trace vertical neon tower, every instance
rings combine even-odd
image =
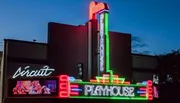
[[[99,29],[99,35],[97,34],[99,36],[97,46],[98,44],[98,50],[99,56],[98,61],[97,59],[99,65],[98,66],[98,71],[101,72],[97,74],[110,73],[110,75],[113,75],[111,70],[110,69],[110,55],[109,42],[108,25],[108,19],[109,7],[108,5],[104,3],[100,3],[94,2],[93,1],[90,3],[89,10],[89,21],[92,20],[97,20],[97,17],[95,16],[99,15],[99,28],[97,30]],[[91,38],[92,39],[90,35],[93,35],[92,29],[93,23],[92,21],[91,26],[88,26],[88,36],[89,34],[88,38],[90,38],[88,41],[92,41],[90,40]],[[91,53],[92,51],[90,47],[91,47],[91,42],[87,42],[89,43],[88,47],[89,45],[89,55],[88,53],[89,57],[89,61],[90,61],[92,61],[91,57],[92,53]],[[89,68],[90,71],[92,67],[89,67]],[[89,62],[89,66],[91,65],[90,62]],[[97,23],[96,21],[95,23]]]

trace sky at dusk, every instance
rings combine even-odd
[[[109,19],[109,30],[113,31],[129,33],[142,39],[142,41],[149,46],[145,49],[150,51],[153,54],[157,54],[170,52],[174,49],[180,49],[180,0],[94,0],[97,1],[101,1],[109,4],[110,8]],[[3,42],[3,39],[6,38],[24,40],[31,41],[35,39],[39,42],[47,42],[47,22],[56,22],[75,25],[84,24],[88,21],[88,7],[91,0],[0,0],[0,42]]]

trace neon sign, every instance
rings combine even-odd
[[[103,3],[99,3],[92,1],[89,6],[89,20],[94,19],[96,19],[96,13],[100,12],[102,10],[109,10],[109,6],[107,4]]]
[[[153,90],[154,98],[159,98],[158,91],[156,86],[153,86]]]
[[[135,96],[134,91],[135,88],[133,87],[129,87],[117,86],[101,85],[85,85],[84,88],[85,86],[84,95],[88,96],[86,95],[93,96],[107,96],[107,97],[111,96],[115,97],[113,96],[122,96],[133,97]]]
[[[49,67],[50,66],[45,66],[41,69],[37,70],[30,70],[33,69],[29,67],[31,66],[27,66],[23,68],[21,67],[18,68],[18,69],[14,74],[12,78],[13,78],[13,79],[18,77],[19,76],[24,77],[22,76],[30,77],[45,76],[50,76],[48,75],[52,74],[53,70],[54,71],[56,70]]]
[[[105,49],[103,48],[105,48],[104,43],[104,14],[101,14],[100,17],[100,44],[99,48],[100,52],[99,51],[100,57],[100,70],[102,73],[105,69],[104,66],[105,62],[105,58],[104,53]]]
[[[143,83],[132,84],[129,82],[125,81],[125,78],[119,78],[118,75],[113,75],[113,72],[110,67],[110,46],[109,42],[108,23],[108,15],[109,7],[107,4],[94,2],[93,1],[90,3],[89,10],[89,20],[96,19],[96,15],[100,13],[100,23],[99,27],[100,31],[99,35],[100,39],[99,38],[100,43],[99,46],[100,60],[99,58],[100,66],[100,70],[101,72],[105,72],[102,77],[100,76],[96,76],[96,79],[91,79],[90,82],[85,82],[79,79],[78,80],[73,77],[69,77],[68,75],[60,75],[59,78],[60,84],[59,89],[60,89],[58,98],[82,98],[103,99],[115,99],[144,100],[151,100],[153,99],[152,92],[152,82],[151,80],[142,82]]]
[[[89,20],[94,19],[96,19],[96,15],[100,14],[100,33],[99,38],[100,36],[99,42],[100,40],[99,49],[99,56],[100,54],[99,62],[100,66],[99,67],[101,73],[107,72],[111,72],[108,70],[110,69],[109,56],[109,42],[108,27],[108,18],[109,6],[105,3],[99,3],[92,1],[89,6]],[[105,70],[106,67],[106,72]]]
[[[73,77],[70,77],[66,75],[60,75],[59,78],[60,83],[59,88],[59,98],[82,98],[101,99],[113,99],[140,100],[151,100],[153,99],[152,90],[152,81],[148,80],[141,83],[132,84],[129,82],[125,81],[125,78],[120,78],[116,75],[113,75],[113,79],[112,77],[111,79],[109,74],[105,74],[101,77],[102,76],[97,76],[96,79],[91,79],[90,82],[83,82],[83,81],[78,79],[78,80]],[[112,84],[110,80],[114,80],[112,82]]]
[[[159,84],[159,79],[158,75],[153,75],[153,83],[155,84]]]

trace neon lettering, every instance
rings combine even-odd
[[[134,87],[130,87],[114,86],[109,86],[105,85],[107,86],[97,85],[86,85],[84,86],[85,88],[84,95],[87,96],[113,96],[111,97],[118,96],[133,97],[135,96],[134,90],[135,91]]]
[[[19,76],[24,77],[22,76],[30,77],[45,76],[50,76],[48,75],[52,74],[53,70],[54,71],[56,70],[48,67],[50,66],[45,66],[41,69],[37,70],[31,70],[30,66],[26,66],[23,70],[22,67],[19,67],[18,69],[14,74],[12,78],[17,78]]]
[[[153,92],[155,98],[158,98],[158,96],[159,98],[157,89],[154,85],[153,88],[154,92],[153,90],[154,94]]]
[[[105,58],[104,53],[104,46],[105,48],[104,43],[104,14],[101,14],[100,17],[100,44],[99,48],[100,52],[99,51],[100,55],[100,71],[103,72],[104,70],[104,62]]]
[[[153,75],[153,83],[155,84],[159,84],[159,79],[157,75]]]

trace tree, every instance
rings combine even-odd
[[[179,95],[180,89],[180,50],[174,50],[170,53],[165,54],[156,56],[158,57],[158,61],[157,72],[159,76],[160,81],[159,84],[160,99],[162,103],[174,102],[179,103],[180,101]]]
[[[149,54],[150,52],[144,49],[147,47],[148,47],[141,39],[140,37],[132,36],[131,40],[132,42],[132,53],[145,54]]]
[[[157,67],[160,78],[160,83],[167,83],[171,82],[176,83],[180,83],[180,50],[174,50],[170,53],[161,55],[158,56],[158,67]],[[171,81],[167,81],[171,78],[172,78]]]

